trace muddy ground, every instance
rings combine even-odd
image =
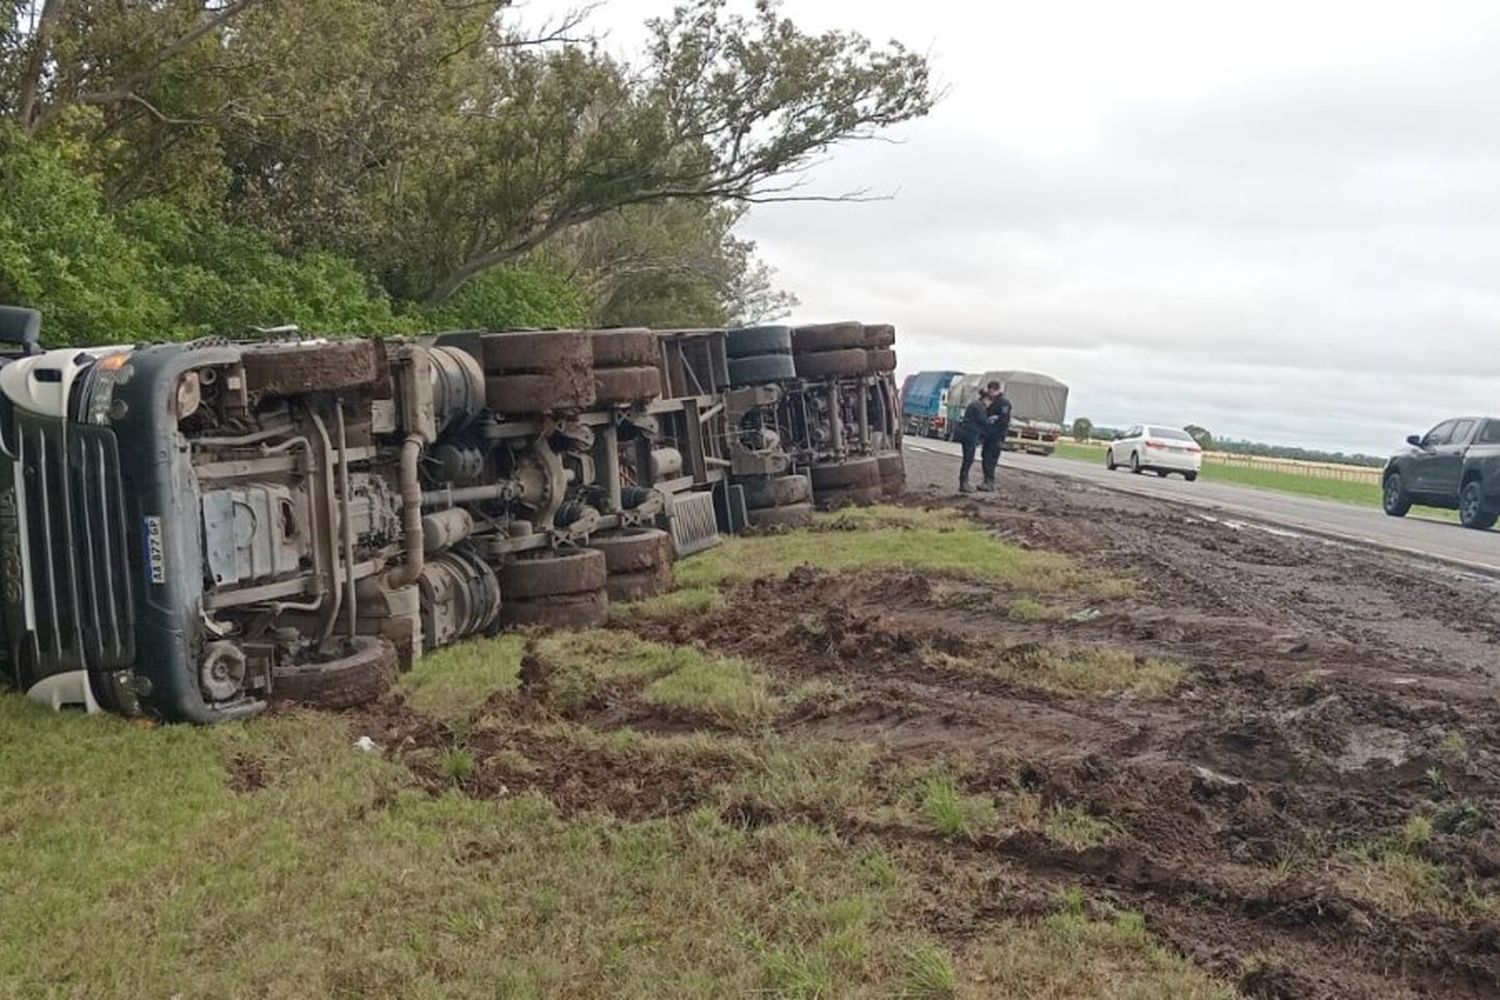
[[[1212,518],[1203,513],[1064,479],[1006,471],[998,496],[954,496],[954,459],[909,452],[907,505],[955,506],[1010,543],[1065,553],[1084,564],[1138,580],[1134,595],[1104,599],[1059,595],[1058,621],[1017,621],[1006,610],[1015,593],[900,571],[835,576],[806,566],[784,581],[743,584],[722,611],[623,625],[650,639],[695,645],[762,663],[784,685],[823,680],[844,696],[806,703],[774,723],[782,732],[876,744],[891,762],[965,757],[965,791],[980,796],[1038,792],[1043,805],[1081,809],[1119,831],[1106,845],[1072,849],[1036,832],[954,838],[816,807],[737,802],[730,818],[747,826],[795,819],[827,825],[854,841],[893,842],[923,861],[932,906],[919,918],[959,952],[999,920],[1045,912],[1063,889],[1079,886],[1099,905],[1139,911],[1155,935],[1249,995],[1267,997],[1500,996],[1500,711],[1500,585],[1406,559]],[[542,788],[563,806],[603,803],[627,820],[692,808],[733,764],[710,760],[625,776],[616,760],[520,735],[532,767],[473,780]],[[1056,643],[1106,645],[1183,664],[1186,680],[1170,697],[1068,696],[944,666],[938,657]],[[629,700],[600,707],[591,725],[674,732],[692,725]],[[1421,863],[1427,883],[1361,891],[1356,883],[1388,855]],[[441,744],[416,721],[387,706],[382,738]],[[1411,837],[1414,816],[1429,827]]]

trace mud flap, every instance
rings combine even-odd
[[[670,495],[667,509],[667,516],[676,554],[680,558],[717,546],[721,541],[715,507],[714,493],[710,491],[700,491]]]

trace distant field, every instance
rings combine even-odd
[[[1381,492],[1378,485],[1303,475],[1295,472],[1205,463],[1201,475],[1202,480],[1243,486],[1379,508],[1381,502]],[[1102,463],[1104,458],[1101,446],[1060,442],[1056,454],[1060,457],[1082,461]],[[1456,519],[1455,512],[1436,508],[1418,507],[1413,510],[1419,515],[1448,520]]]

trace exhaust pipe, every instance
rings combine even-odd
[[[415,582],[422,572],[425,561],[424,536],[422,517],[422,494],[418,473],[423,441],[421,437],[415,434],[408,437],[403,444],[399,469],[403,516],[405,563],[388,572],[387,585],[394,589],[405,587]]]

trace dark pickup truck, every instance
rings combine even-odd
[[[1407,440],[1409,448],[1389,459],[1383,474],[1383,506],[1387,515],[1402,517],[1415,504],[1458,510],[1463,526],[1479,530],[1490,529],[1500,517],[1500,418],[1465,417],[1444,421],[1422,436],[1412,435]]]

